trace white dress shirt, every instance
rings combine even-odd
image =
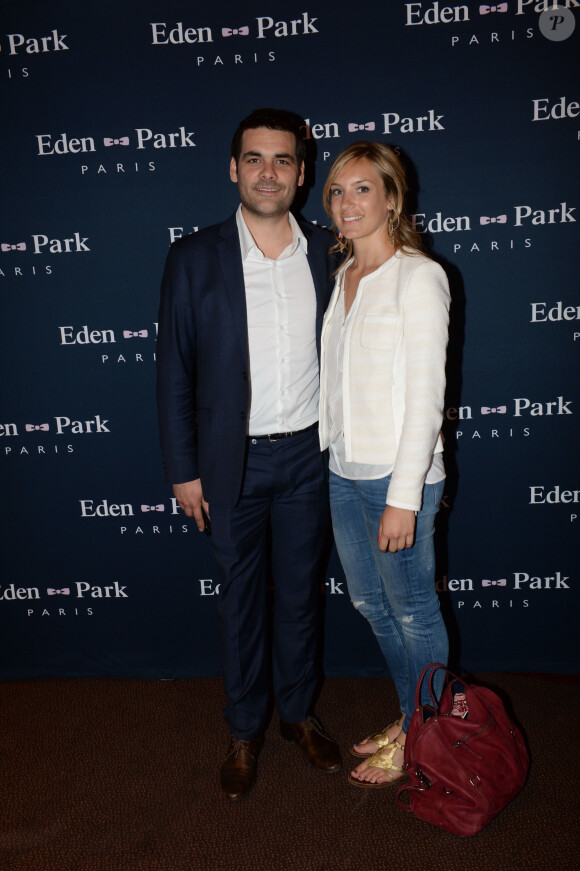
[[[265,257],[256,244],[244,220],[241,205],[236,216],[241,249],[246,298],[250,364],[251,396],[249,435],[261,435],[302,430],[318,419],[319,368],[316,344],[316,295],[307,256],[307,241],[294,217],[289,215],[293,238],[291,243],[275,260]]]

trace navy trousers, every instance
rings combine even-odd
[[[281,720],[291,723],[302,722],[309,715],[317,680],[319,610],[320,590],[328,554],[329,518],[326,454],[320,453],[317,429],[274,441],[248,438],[247,465],[241,499],[233,510],[210,504],[213,550],[222,576],[217,604],[224,683],[227,702],[224,715],[235,738],[252,740],[264,733],[269,701],[270,665],[276,704]],[[272,650],[270,657],[268,608],[266,586],[270,571],[273,582]]]

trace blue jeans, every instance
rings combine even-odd
[[[337,550],[344,570],[352,604],[369,622],[396,686],[402,712],[405,716],[403,730],[406,734],[414,706],[415,688],[422,669],[434,660],[447,665],[448,640],[435,587],[435,564],[433,540],[434,522],[443,492],[444,481],[424,486],[422,507],[416,518],[415,541],[413,547],[394,553],[384,553],[379,550],[377,540],[380,517],[384,509],[390,476],[376,480],[350,480],[330,472],[330,499],[333,528]],[[436,694],[440,694],[444,676],[442,672],[435,675],[434,686]],[[421,702],[429,702],[428,688],[424,680]]]

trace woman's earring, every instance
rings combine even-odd
[[[337,243],[339,247],[340,252],[342,253],[346,250],[347,244],[347,243],[344,238],[344,234],[340,231],[337,235]]]
[[[388,217],[388,232],[390,241],[392,246],[394,247],[395,245],[395,229],[394,229],[392,220],[390,214]]]

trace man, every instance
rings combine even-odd
[[[163,281],[158,340],[158,397],[162,446],[167,474],[180,507],[203,530],[211,515],[211,543],[222,577],[217,607],[227,707],[223,711],[231,732],[220,783],[230,801],[244,797],[253,786],[267,719],[269,677],[266,581],[270,567],[274,585],[272,677],[282,736],[295,741],[306,760],[318,770],[333,774],[342,767],[338,747],[311,715],[316,676],[319,585],[325,566],[329,525],[326,464],[317,441],[320,327],[329,296],[328,234],[312,225],[299,223],[289,212],[299,186],[303,185],[305,146],[295,116],[277,109],[257,110],[241,123],[232,141],[230,178],[238,187],[241,203],[236,213],[223,223],[178,240],[170,249]]]

